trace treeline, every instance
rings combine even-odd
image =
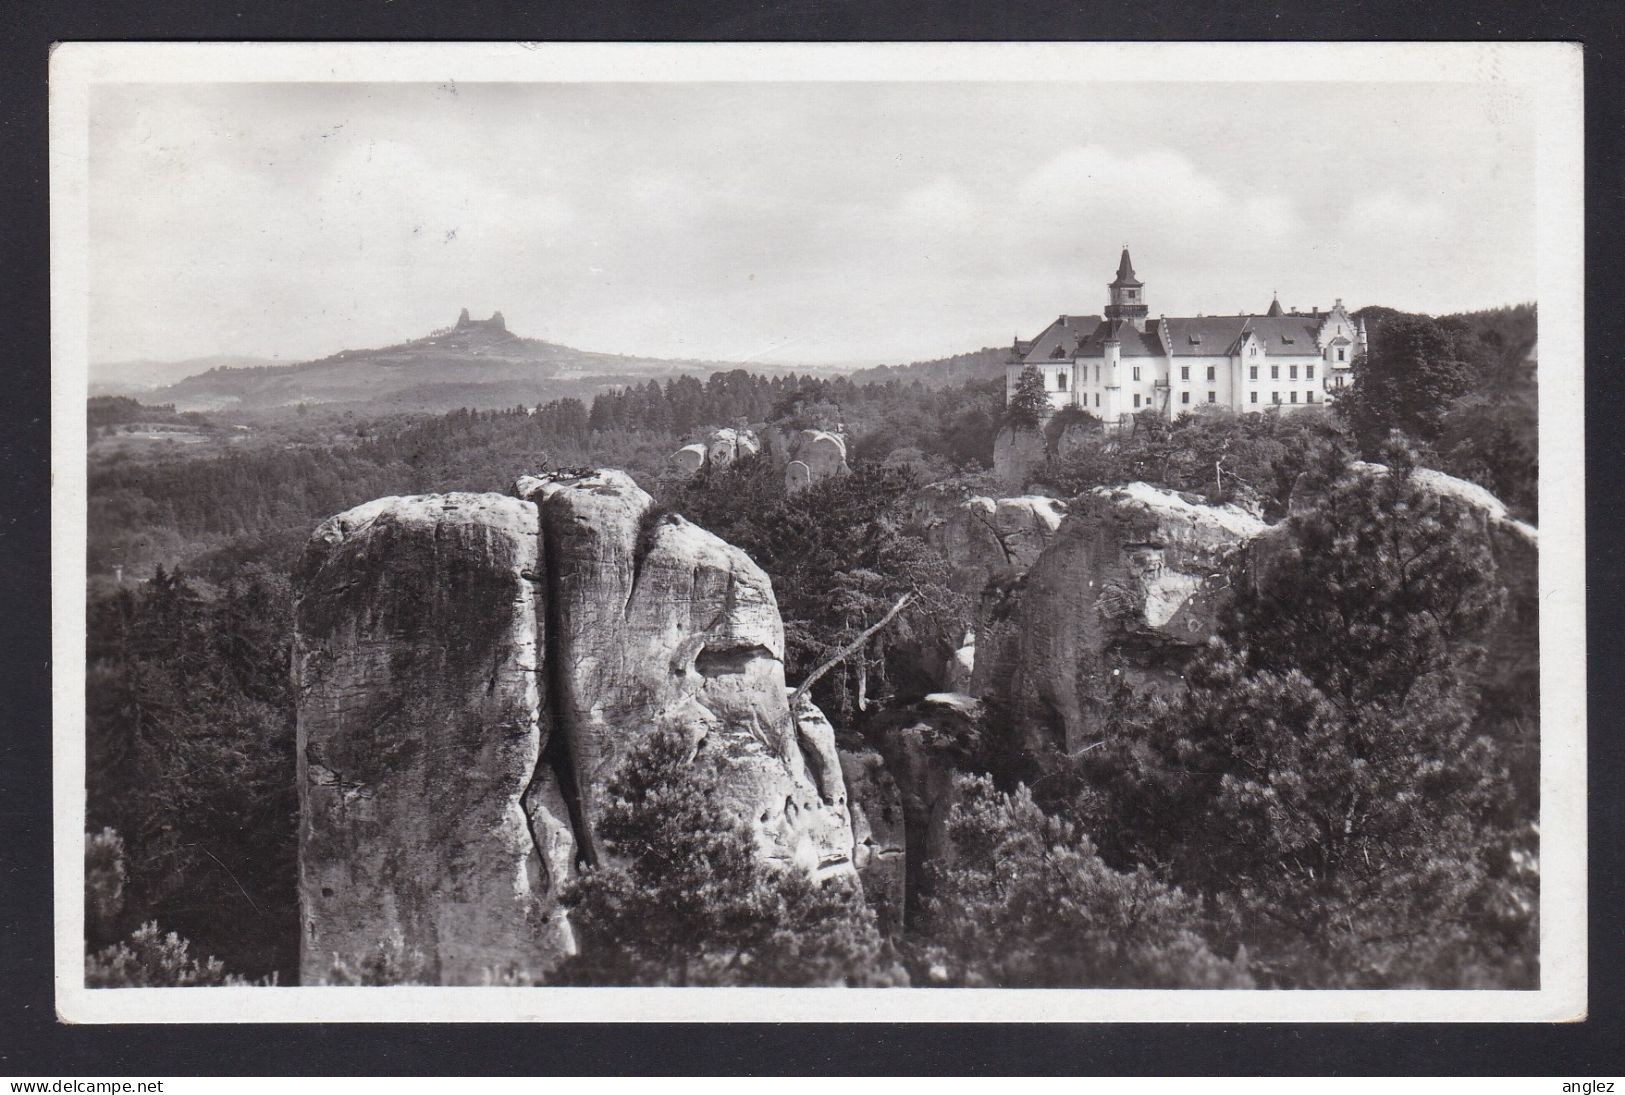
[[[1437,318],[1378,309],[1366,310],[1371,349],[1355,367],[1353,386],[1336,404],[1340,417],[1348,423],[1363,454],[1372,459],[1392,432],[1398,431],[1418,445],[1423,463],[1479,483],[1500,498],[1515,514],[1534,523],[1538,516],[1538,389],[1531,354],[1535,347],[1537,314],[1534,304]]]
[[[201,954],[221,959],[232,972],[296,980],[298,952],[294,706],[288,663],[292,616],[287,579],[253,566],[229,581],[219,584],[160,571],[143,586],[92,602],[87,619],[86,712],[87,832],[116,834],[93,845],[86,895],[87,942],[94,950],[127,938],[147,921],[189,939]]]
[[[94,396],[87,399],[87,412],[88,426],[92,431],[110,426],[140,423],[181,423],[197,426],[209,425],[206,415],[194,412],[177,412],[173,404],[147,405],[127,396]]]
[[[715,374],[706,383],[688,376],[599,395],[589,407],[578,399],[556,400],[540,407],[368,420],[327,419],[314,426],[298,415],[285,424],[258,422],[251,440],[224,452],[163,454],[150,459],[92,453],[89,475],[89,574],[105,577],[121,566],[127,577],[146,577],[158,564],[224,576],[243,561],[263,560],[285,571],[311,528],[323,518],[378,496],[454,490],[506,490],[516,476],[548,466],[617,466],[651,486],[669,471],[670,454],[703,427],[735,423],[846,424],[854,461],[893,458],[930,477],[987,466],[1002,412],[1002,385],[996,382],[939,391],[900,385],[865,385],[798,377],[763,377],[737,371]],[[124,399],[117,413],[147,414],[139,404]]]

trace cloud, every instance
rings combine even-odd
[[[1377,194],[1360,198],[1349,207],[1342,220],[1343,231],[1350,235],[1398,236],[1431,235],[1440,233],[1454,221],[1452,211],[1442,201],[1414,198],[1391,189]]]

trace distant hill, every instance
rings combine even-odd
[[[925,387],[935,389],[961,384],[967,381],[994,378],[1003,379],[1005,362],[1010,351],[1008,347],[982,349],[949,357],[900,365],[882,365],[858,370],[848,375],[854,383],[864,384],[887,383],[894,380],[909,385],[917,381]]]
[[[275,366],[281,363],[273,359],[253,356],[221,354],[175,361],[140,359],[111,362],[91,363],[88,370],[89,375],[90,395],[126,395],[148,392],[154,389],[215,368],[245,368]]]
[[[178,411],[267,409],[302,404],[347,404],[374,410],[439,412],[463,407],[493,409],[569,397],[588,399],[604,389],[686,374],[699,376],[739,368],[738,363],[650,358],[585,351],[508,332],[500,313],[487,320],[470,320],[465,310],[455,325],[397,345],[374,349],[346,350],[318,360],[288,365],[217,366],[175,381],[150,393],[149,400],[174,404]],[[751,371],[771,375],[809,369],[774,366],[751,366]]]

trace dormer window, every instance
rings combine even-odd
[[[1249,346],[1249,356],[1257,356],[1257,345]]]

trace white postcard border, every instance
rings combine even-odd
[[[68,43],[52,53],[50,94],[53,542],[53,780],[57,1010],[61,1020],[78,1023],[181,1022],[611,1021],[1092,1022],[1147,1021],[1574,1021],[1586,1011],[1586,699],[1583,378],[1583,99],[1581,47],[1560,43],[1166,43],[780,44]],[[1537,95],[1537,261],[1540,312],[1541,684],[1541,989],[1533,991],[1242,991],[875,989],[260,988],[86,990],[83,984],[83,888],[86,476],[89,96],[93,84],[221,82],[449,81],[970,81],[1185,82],[1194,71],[1206,82],[1427,82],[1483,84],[1487,95],[1517,84]]]

